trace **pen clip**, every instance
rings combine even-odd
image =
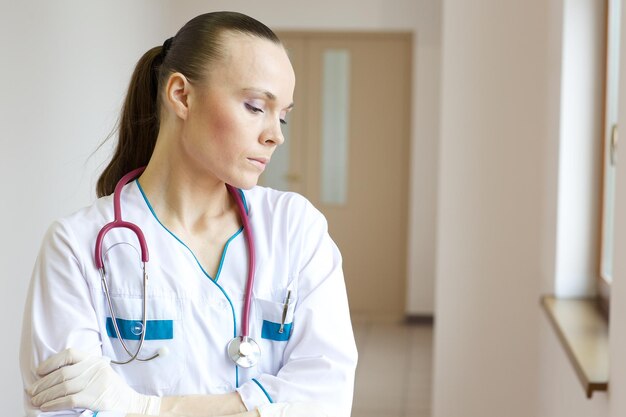
[[[282,315],[281,322],[278,332],[280,334],[284,333],[284,326],[286,318],[291,295],[291,290],[288,290],[286,298],[283,307],[283,311]]]

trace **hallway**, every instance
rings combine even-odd
[[[359,352],[359,363],[357,369],[352,417],[430,417],[432,358],[432,339],[433,327],[429,325],[408,325],[390,322],[386,323],[375,322],[353,318],[353,323],[356,341]]]

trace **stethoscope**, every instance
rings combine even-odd
[[[95,246],[95,264],[99,271],[103,287],[111,316],[114,331],[123,348],[130,357],[124,361],[111,361],[112,363],[121,365],[130,363],[135,360],[142,361],[149,361],[167,354],[167,349],[162,348],[150,357],[140,359],[139,355],[143,346],[147,327],[146,310],[146,298],[148,279],[145,266],[149,258],[147,244],[142,231],[137,225],[123,220],[121,212],[121,190],[127,183],[136,178],[144,171],[146,167],[141,167],[130,172],[122,177],[115,186],[113,198],[114,206],[114,220],[103,227],[97,235]],[[102,253],[102,243],[105,235],[111,230],[116,228],[123,228],[131,230],[137,237],[141,251],[143,286],[141,332],[137,349],[133,354],[121,336],[109,291]],[[261,354],[259,345],[249,336],[249,317],[254,279],[255,261],[254,241],[248,215],[239,191],[233,187],[227,184],[227,189],[236,202],[243,225],[244,236],[247,244],[249,259],[247,281],[242,315],[241,336],[234,337],[227,345],[227,354],[236,365],[246,368],[255,366],[258,362]]]

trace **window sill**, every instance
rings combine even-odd
[[[565,350],[570,361],[573,365],[586,393],[590,399],[595,391],[608,391],[609,360],[608,326],[605,319],[598,310],[595,298],[575,299],[558,299],[553,296],[543,296],[540,301]]]

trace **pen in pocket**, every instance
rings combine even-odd
[[[280,327],[278,331],[278,333],[283,333],[284,331],[284,326],[287,314],[288,308],[290,301],[291,290],[287,291],[287,295],[284,303],[283,310]]]

